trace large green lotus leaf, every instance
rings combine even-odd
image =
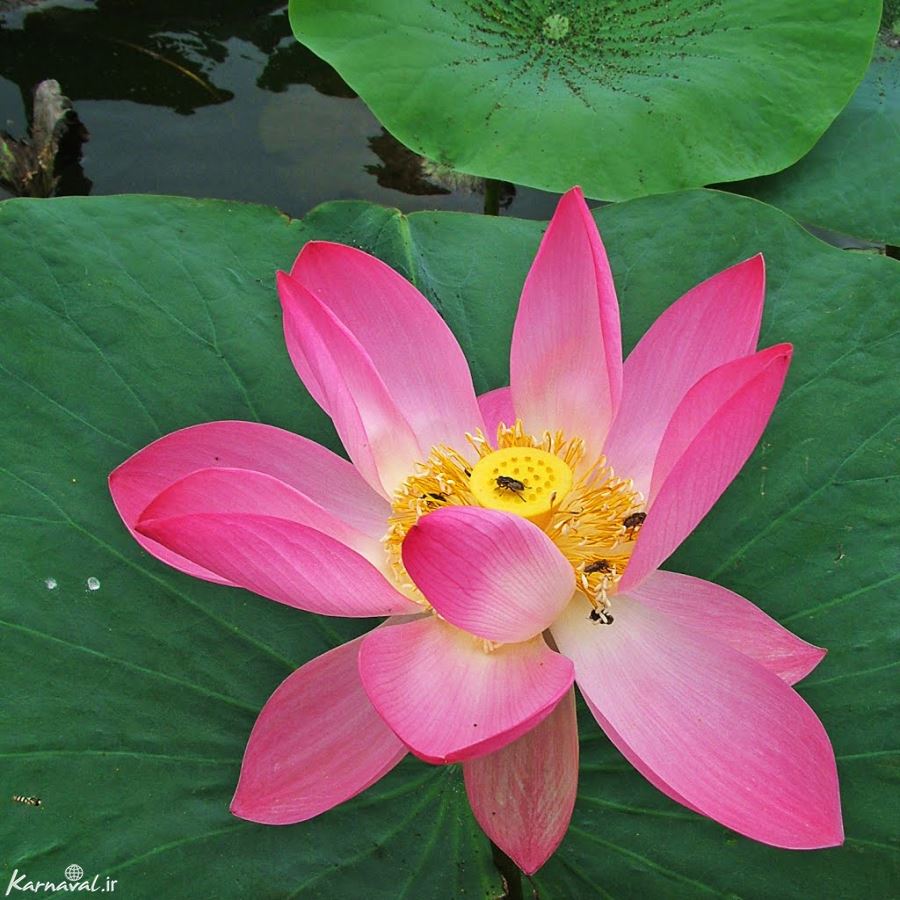
[[[475,0],[290,0],[290,17],[296,38],[333,65],[391,133],[416,152],[461,171],[555,191],[580,183],[590,197],[615,200],[767,174],[785,168],[806,153],[848,101],[866,69],[882,6],[877,0],[837,3],[832,0],[592,0],[575,2]]]
[[[508,344],[519,289],[541,233],[537,223],[436,212],[408,216],[362,203],[329,204],[294,223],[273,210],[219,202],[137,197],[0,203],[0,405],[4,423],[0,433],[0,641],[2,790],[42,797],[41,810],[9,803],[0,823],[0,878],[17,868],[35,879],[60,880],[67,864],[117,878],[121,897],[487,897],[501,894],[501,882],[467,807],[459,773],[409,760],[361,797],[309,823],[277,829],[238,821],[227,812],[243,746],[259,707],[290,669],[367,628],[368,623],[319,618],[172,572],[143,553],[125,533],[107,497],[105,474],[132,451],[171,429],[214,418],[257,418],[336,445],[333,431],[294,376],[282,343],[273,276],[309,237],[344,240],[373,251],[414,279],[460,337],[481,391],[505,383]],[[845,254],[815,240],[784,215],[751,199],[699,190],[604,208],[600,219],[620,291],[627,346],[682,290],[726,265],[762,249],[767,255],[770,289],[762,341],[794,340],[797,352],[785,393],[760,447],[734,485],[670,564],[740,591],[830,654],[800,690],[817,709],[834,741],[842,781],[848,841],[841,849],[803,855],[756,845],[668,801],[625,764],[588,717],[584,716],[581,790],[570,834],[534,882],[544,897],[616,896],[876,897],[896,895],[889,791],[896,779],[895,616],[889,594],[897,569],[890,531],[896,519],[895,392],[897,266],[891,259]]]
[[[783,172],[733,187],[778,206],[799,219],[828,229],[878,242],[900,245],[900,180],[897,173],[900,156],[900,37],[885,34],[877,41],[874,55],[866,75],[850,102],[807,156]]]

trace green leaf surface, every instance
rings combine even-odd
[[[545,0],[324,0],[290,0],[291,25],[298,39],[336,68],[391,133],[414,151],[460,171],[559,192],[577,183],[592,197],[614,200],[763,175],[785,168],[806,153],[844,106],[865,72],[882,8],[877,0],[847,3],[818,0],[598,0],[552,3]]]
[[[877,242],[900,245],[900,96],[900,37],[884,32],[877,42],[874,55],[866,75],[850,102],[807,156],[783,172],[731,187],[777,206],[802,221],[834,231]]]
[[[257,419],[291,429],[336,447],[334,431],[294,376],[282,342],[273,277],[309,238],[341,239],[376,253],[413,279],[448,320],[470,359],[479,391],[506,383],[508,344],[519,290],[540,235],[539,223],[446,213],[402,214],[363,203],[331,203],[294,222],[269,209],[211,201],[128,197],[0,203],[0,410],[0,532],[5,550],[0,559],[0,792],[41,796],[42,809],[8,803],[0,819],[0,879],[22,870],[32,879],[62,880],[67,864],[116,878],[121,898],[499,897],[503,886],[471,815],[457,768],[433,768],[411,758],[357,799],[308,823],[277,829],[236,820],[227,811],[246,737],[266,697],[294,667],[370,627],[370,623],[320,618],[170,571],[141,551],[122,528],[106,492],[106,473],[129,454],[168,430],[220,417]],[[770,283],[762,343],[794,340],[796,356],[785,392],[761,446],[716,508],[668,566],[715,580],[749,597],[829,655],[801,689],[829,729],[838,756],[848,838],[842,849],[807,854],[776,850],[747,841],[667,800],[630,769],[585,714],[581,790],[569,836],[534,881],[542,897],[887,897],[897,894],[895,812],[888,797],[897,780],[896,677],[896,454],[897,264],[885,258],[847,254],[820,243],[782,214],[751,199],[697,190],[606,207],[599,218],[618,284],[628,347],[664,307],[700,279],[761,249],[766,253]]]

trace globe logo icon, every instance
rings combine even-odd
[[[69,881],[74,882],[80,881],[84,875],[84,871],[80,865],[72,864],[65,868],[65,876]]]

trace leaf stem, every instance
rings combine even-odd
[[[500,181],[487,178],[484,183],[484,215],[500,216],[500,208],[499,204],[500,198]]]
[[[501,874],[505,891],[502,900],[523,900],[523,894],[521,877],[522,873],[509,856],[490,840],[494,865]]]

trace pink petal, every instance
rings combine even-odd
[[[790,345],[784,344],[747,358],[723,365],[709,374],[690,390],[675,413],[661,444],[656,464],[665,479],[659,487],[654,473],[650,508],[639,534],[634,551],[619,586],[619,592],[628,592],[667,558],[704,517],[747,460],[763,432],[783,386],[792,353]]]
[[[264,824],[281,825],[305,821],[360,793],[387,773],[406,755],[406,748],[386,726],[369,701],[359,681],[357,659],[361,638],[340,646],[307,663],[284,680],[264,706],[251,732],[231,810],[237,817]]]
[[[430,446],[418,442],[412,427],[363,346],[337,318],[304,287],[283,272],[278,272],[278,287],[283,307],[285,335],[289,346],[301,348],[306,362],[324,393],[324,404],[351,459],[369,484],[388,498],[413,470],[417,461],[425,459]]]
[[[570,661],[549,649],[540,636],[526,643],[503,645],[488,653],[478,639],[433,616],[372,632],[364,637],[359,658],[361,681],[373,705],[401,740],[418,756],[430,763],[445,763],[469,759],[501,748],[540,723],[548,715],[572,684],[573,670]]]
[[[439,614],[457,627],[488,640],[507,643],[526,641],[546,629],[567,605],[575,587],[573,569],[547,535],[531,522],[517,516],[478,507],[446,507],[424,516],[409,532],[402,547],[403,563],[415,583]]]
[[[254,514],[217,513],[187,515],[164,519],[140,520],[137,530],[222,577],[230,583],[284,604],[319,614],[349,617],[383,616],[416,612],[420,608],[400,595],[367,560],[335,539],[307,526],[288,520]]]
[[[683,798],[691,807],[743,835],[781,848],[808,849],[839,845],[843,839],[835,760],[828,737],[814,712],[781,678],[732,648],[623,596],[614,602],[615,621],[609,625],[596,625],[588,619],[590,604],[577,597],[552,630],[561,651],[575,662],[578,682],[602,728],[626,755],[636,757],[673,796]]]
[[[716,584],[691,576],[661,571],[650,574],[640,585],[629,592],[629,596],[687,628],[693,629],[730,646],[764,666],[789,684],[793,684],[807,676],[826,655],[826,651],[804,641],[779,624],[748,600]]]
[[[482,425],[467,362],[452,332],[434,308],[413,285],[381,261],[360,250],[340,244],[316,241],[305,244],[291,271],[291,277],[315,295],[360,343],[390,394],[426,450],[437,444],[465,446],[465,435]],[[290,348],[301,377],[305,379],[301,345]]]
[[[714,275],[695,287],[664,311],[629,355],[624,366],[624,384],[620,413],[612,427],[604,451],[618,475],[633,479],[638,490],[647,493],[658,447],[672,414],[688,390],[707,372],[729,361],[752,353],[756,346],[764,301],[765,273],[763,257],[758,255]]]
[[[574,188],[564,195],[548,227],[524,286],[513,333],[510,363],[512,393],[516,410],[531,434],[562,429],[567,435],[583,437],[592,452],[599,453],[619,403],[622,387],[621,341],[617,300],[606,253],[580,189]]]
[[[703,814],[668,784],[658,776],[656,772],[647,766],[641,758],[635,753],[610,724],[606,722],[602,727],[611,741],[633,767],[651,784],[661,792],[676,802],[683,805],[692,811],[702,815]],[[600,722],[602,717],[596,706],[592,702],[589,696],[582,689],[582,696],[595,719]]]
[[[244,469],[213,468],[199,470],[170,485],[151,502],[141,515],[141,520],[162,519],[198,513],[253,513],[296,521],[329,535],[362,555],[377,566],[384,560],[384,549],[379,539],[362,533],[346,523],[306,495],[280,480],[269,475]]]
[[[477,820],[492,842],[498,846],[529,876],[538,870],[558,847],[567,830],[575,803],[577,788],[579,750],[574,691],[570,689],[551,714],[537,726],[515,741],[495,752],[464,763],[465,784],[470,804]]]
[[[517,418],[513,407],[511,391],[510,387],[503,387],[478,396],[479,407],[484,421],[484,433],[491,445],[496,446],[497,427],[501,424],[512,426]]]
[[[792,352],[791,344],[779,344],[756,353],[727,363],[709,373],[697,382],[687,393],[673,415],[663,436],[655,462],[647,504],[652,506],[658,493],[672,470],[704,427],[738,391],[771,369],[767,383],[781,371],[785,376]]]
[[[268,474],[290,485],[357,530],[376,538],[382,536],[390,510],[384,500],[370,488],[350,463],[310,440],[272,426],[238,421],[221,421],[197,425],[166,435],[136,453],[114,470],[109,477],[110,493],[123,522],[141,546],[154,556],[181,571],[211,581],[222,582],[222,578],[137,533],[134,526],[142,512],[154,497],[174,482],[195,470],[217,466],[248,469]]]

